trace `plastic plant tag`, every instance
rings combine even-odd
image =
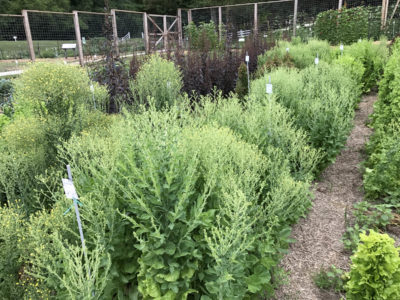
[[[167,88],[169,89],[171,86],[171,82],[169,81],[167,81]]]
[[[248,54],[246,52],[245,61],[248,63],[250,60],[250,58]]]
[[[63,186],[65,194],[68,199],[79,199],[75,188],[73,183],[72,180],[66,179],[62,179]]]
[[[344,49],[344,45],[342,43],[340,46],[340,51],[343,51]]]
[[[90,86],[90,90],[93,94],[94,92],[94,87],[92,83]]]
[[[288,54],[290,49],[288,47],[287,49],[286,47],[286,51]]]
[[[271,77],[269,77],[269,83],[266,84],[266,93],[270,95],[271,94],[273,93],[273,87],[271,83]]]
[[[318,53],[317,55],[314,62],[315,62],[315,65],[318,65],[319,63],[319,58]]]

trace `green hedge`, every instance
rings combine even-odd
[[[400,44],[398,39],[393,49],[393,53],[386,66],[383,77],[379,85],[379,98],[374,107],[374,113],[372,117],[372,126],[374,133],[367,147],[367,151],[369,156],[365,163],[366,171],[364,175],[364,184],[367,196],[372,199],[381,199],[394,204],[400,203],[400,142],[399,137],[400,129],[399,125],[400,117]]]
[[[360,6],[351,9],[344,8],[340,10],[330,10],[322,12],[318,14],[314,28],[315,34],[317,38],[329,41],[332,44],[337,44],[341,43],[348,44],[355,42],[359,39],[363,39],[368,38],[368,17],[369,13],[367,8]]]

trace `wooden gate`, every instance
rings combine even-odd
[[[146,14],[144,27],[145,31],[146,39],[146,51],[148,52],[164,50],[165,51],[171,49],[176,46],[179,40],[180,35],[181,35],[179,27],[179,17],[170,15],[164,15]]]

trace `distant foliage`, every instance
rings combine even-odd
[[[331,47],[326,41],[316,40],[310,40],[306,43],[299,42],[295,40],[292,42],[280,42],[271,50],[264,53],[258,57],[258,61],[259,75],[262,76],[263,69],[267,71],[280,66],[285,67],[291,67],[295,66],[296,68],[303,69],[314,64],[315,58],[318,57],[322,61],[331,62],[334,57],[334,54]]]
[[[156,108],[161,109],[167,108],[173,105],[177,101],[179,100],[180,94],[182,87],[182,75],[179,69],[175,66],[173,62],[167,60],[156,54],[148,59],[140,68],[135,77],[135,80],[131,82],[131,89],[137,99],[137,104],[147,105],[153,101]]]
[[[210,23],[206,23],[202,22],[197,26],[194,22],[189,23],[184,29],[185,33],[189,40],[189,46],[191,50],[208,51],[222,49],[224,45],[224,39],[219,40],[218,29],[212,20]]]
[[[318,14],[314,28],[315,33],[317,38],[329,41],[332,44],[340,44],[338,43],[350,44],[355,42],[359,39],[363,39],[368,38],[368,16],[369,14],[368,9],[362,6],[360,6],[353,8],[343,8],[340,10],[330,10],[322,12]]]

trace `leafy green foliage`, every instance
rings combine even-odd
[[[270,75],[275,93],[278,102],[289,109],[290,113],[294,116],[295,125],[305,131],[314,147],[321,150],[323,157],[319,165],[320,170],[334,160],[337,154],[345,144],[347,137],[352,125],[352,121],[354,114],[354,108],[360,97],[360,93],[357,89],[357,83],[352,79],[350,74],[340,66],[334,65],[329,65],[322,62],[317,66],[312,66],[300,71],[292,69],[278,69],[253,82],[251,89],[251,94],[260,99],[265,98],[265,85]]]
[[[32,211],[43,199],[33,199],[34,190],[44,188],[35,178],[57,164],[57,147],[61,142],[66,140],[75,132],[81,132],[83,128],[92,126],[90,121],[96,114],[98,121],[105,117],[99,112],[89,112],[89,107],[93,107],[93,96],[97,99],[107,99],[107,90],[94,82],[94,96],[90,88],[89,79],[85,71],[76,67],[54,64],[37,63],[33,65],[25,71],[23,75],[14,81],[14,100],[13,105],[15,113],[11,115],[12,119],[3,129],[0,136],[0,147],[2,155],[0,157],[0,198],[2,203],[13,202],[18,199],[22,200],[27,210]]]
[[[337,44],[341,43],[348,44],[354,43],[360,39],[368,38],[368,9],[362,6],[351,8],[344,8],[340,10],[332,10],[324,11],[318,14],[314,28],[315,33],[317,38],[327,40],[332,44]]]
[[[311,180],[316,172],[317,166],[320,161],[322,155],[309,145],[309,140],[305,132],[300,129],[296,129],[295,125],[290,114],[286,109],[276,102],[275,97],[269,98],[265,96],[258,101],[250,100],[243,107],[238,99],[232,98],[228,101],[218,98],[213,100],[205,97],[197,108],[196,112],[204,124],[216,122],[221,126],[228,127],[236,133],[244,140],[249,143],[257,145],[264,154],[269,157],[273,154],[270,149],[272,147],[279,149],[282,154],[274,157],[274,161],[280,161],[282,167],[288,165],[291,173],[294,178],[298,180],[305,181]]]
[[[352,57],[357,61],[361,62],[364,66],[365,70],[362,78],[363,86],[363,92],[365,93],[369,92],[372,88],[376,86],[383,72],[384,67],[388,58],[389,52],[385,42],[381,42],[378,44],[373,43],[367,40],[363,40],[346,47],[345,46],[344,52],[344,56],[348,55]]]
[[[359,237],[360,233],[370,229],[377,230],[383,229],[390,224],[393,217],[392,209],[393,207],[392,205],[382,204],[374,204],[364,201],[355,204],[353,212],[355,219],[354,226],[348,226],[342,238],[342,241],[346,250],[355,251],[360,241]]]
[[[0,79],[0,133],[2,128],[3,127],[9,123],[11,116],[13,112],[12,101],[12,94],[13,86],[11,81],[9,80],[4,79]]]
[[[344,55],[340,56],[331,63],[335,64],[339,65],[347,71],[358,84],[358,90],[363,90],[364,84],[363,77],[365,72],[365,68],[363,63],[355,58],[351,56],[347,55]]]
[[[344,291],[344,287],[345,283],[344,274],[342,270],[337,268],[333,265],[332,266],[326,269],[321,269],[318,273],[314,274],[313,279],[314,283],[321,289],[328,290],[332,290],[336,292],[339,292]]]
[[[379,234],[372,230],[367,236],[364,232],[360,236],[361,241],[356,252],[351,258],[352,262],[351,270],[348,275],[349,279],[345,287],[347,292],[345,297],[349,299],[398,299],[400,296],[400,263],[399,250],[395,248],[393,239],[386,234]]]
[[[398,84],[400,76],[399,65],[399,58],[400,54],[399,47],[399,42],[397,41],[394,47],[393,53],[386,66],[382,81],[380,83],[379,98],[374,107],[374,113],[372,117],[372,126],[375,131],[367,146],[368,158],[364,165],[365,165],[364,183],[367,196],[372,199],[381,199],[394,204],[398,204],[400,199],[399,188],[399,177],[400,159],[399,155],[400,143],[399,136],[400,128],[398,124],[400,113],[400,101]]]
[[[197,26],[194,22],[189,23],[184,29],[185,31],[185,35],[188,36],[190,49],[193,50],[207,51],[221,49],[223,48],[224,42],[219,40],[218,32],[216,26],[212,20],[210,23],[206,23],[202,22]]]
[[[136,75],[135,80],[131,84],[131,88],[137,97],[139,103],[143,105],[148,105],[149,102],[154,101],[154,104],[157,109],[161,109],[166,108],[174,104],[178,100],[180,92],[182,88],[182,76],[180,71],[175,66],[173,62],[167,61],[158,55],[154,55],[144,63]]]
[[[303,69],[314,64],[314,61],[318,54],[319,59],[327,62],[331,62],[333,58],[333,52],[330,46],[326,41],[314,40],[310,40],[306,43],[303,43],[296,40],[292,42],[281,41],[271,50],[266,52],[258,57],[258,65],[260,70],[264,69],[269,70],[269,65],[274,65],[274,61],[282,62],[282,66],[291,67],[294,65],[296,68]]]

